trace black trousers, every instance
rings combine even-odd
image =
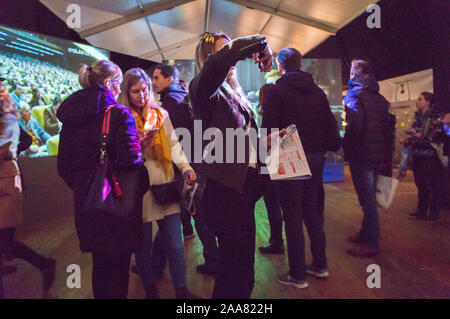
[[[312,178],[308,180],[301,180],[279,181],[275,182],[278,199],[282,208],[285,228],[289,266],[291,276],[298,280],[302,280],[306,279],[306,271],[305,244],[303,230],[303,221],[305,224],[309,235],[313,259],[312,264],[319,269],[326,268],[327,264],[325,249],[325,234],[323,228],[322,218],[320,215],[319,198],[322,185],[322,177],[321,172],[323,172],[324,160],[323,154],[319,153],[315,154],[308,154],[308,162],[312,174]]]
[[[194,231],[191,220],[192,220],[192,217],[188,211],[182,207],[181,208],[180,215],[183,231],[183,235],[186,236],[190,235],[194,233]]]
[[[218,238],[219,248],[219,258],[215,283],[212,298],[217,299],[246,299],[250,298],[254,285],[255,226],[254,208],[256,201],[262,196],[262,183],[256,170],[250,168],[246,180],[243,193],[241,194],[212,180],[208,180],[203,196],[202,205],[206,221]]]
[[[445,172],[440,160],[437,155],[432,157],[418,156],[413,156],[413,166],[414,180],[418,190],[418,212],[426,217],[428,208],[430,208],[430,212],[432,216],[439,216],[440,209],[443,193],[444,195]]]
[[[42,256],[27,246],[22,243],[15,240],[14,237],[16,229],[15,227],[10,228],[0,229],[0,298],[2,298],[3,292],[3,284],[2,280],[3,268],[3,254],[7,254],[17,258],[19,258],[28,262],[40,270],[42,270],[46,265],[47,258]]]
[[[127,299],[129,280],[129,271],[131,255],[130,253],[119,253],[115,254],[109,253],[92,253],[93,268],[92,271],[92,285],[94,297],[96,299]]]
[[[269,243],[276,245],[283,245],[282,232],[282,225],[283,221],[281,207],[278,201],[274,185],[271,181],[267,181],[264,186],[264,190],[263,197],[267,211],[270,228],[270,238]]]

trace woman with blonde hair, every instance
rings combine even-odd
[[[79,72],[79,81],[83,88],[69,96],[61,105],[57,112],[57,117],[63,124],[60,136],[58,160],[58,172],[65,182],[74,191],[75,207],[75,224],[80,243],[81,251],[92,253],[92,284],[94,297],[102,299],[123,299],[127,297],[131,254],[140,250],[142,239],[142,197],[148,188],[145,184],[149,179],[143,163],[139,138],[133,115],[127,107],[119,104],[116,99],[120,92],[120,84],[122,80],[122,70],[114,63],[107,60],[93,62],[91,66],[83,65]],[[113,166],[115,174],[133,174],[138,176],[138,193],[132,202],[134,209],[124,218],[119,218],[106,211],[87,211],[84,207],[87,197],[86,190],[102,158],[104,144],[106,148],[106,153]],[[103,145],[102,132],[104,128],[110,129],[106,141]],[[108,195],[114,194],[112,189]]]
[[[192,184],[196,178],[196,176],[185,155],[175,133],[167,112],[156,104],[151,87],[151,81],[145,72],[139,68],[133,68],[126,72],[121,87],[119,102],[129,107],[134,117],[141,142],[143,155],[150,179],[150,185],[159,185],[171,183],[175,180],[173,163],[179,168],[188,184]],[[169,258],[169,268],[176,293],[176,297],[181,299],[196,298],[187,288],[186,270],[180,216],[180,205],[175,201],[159,205],[153,193],[149,191],[144,195],[143,232],[144,238],[141,252],[136,254],[137,268],[146,292],[146,298],[159,298],[155,285],[155,275],[152,268],[152,221],[158,221],[160,239]]]

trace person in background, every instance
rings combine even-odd
[[[11,100],[11,98],[9,94],[8,90],[6,86],[3,82],[6,78],[0,76],[0,98],[5,99]]]
[[[135,118],[137,130],[139,134],[143,155],[150,179],[150,185],[158,185],[172,183],[175,178],[173,163],[177,166],[188,185],[195,183],[196,176],[188,161],[178,140],[167,112],[156,104],[151,87],[151,83],[146,73],[140,68],[133,68],[126,72],[121,87],[122,92],[119,98],[119,102],[128,107]],[[157,220],[159,229],[160,243],[168,256],[173,285],[174,285],[177,299],[194,299],[199,298],[187,289],[186,269],[180,217],[180,206],[176,201],[159,205],[150,190],[144,195],[143,218],[143,241],[141,250],[135,255],[137,268],[146,292],[146,298],[159,298],[155,283],[156,277],[153,270],[152,253],[152,222]]]
[[[191,141],[191,146],[189,159],[192,163],[193,157],[193,136],[194,138],[192,112],[187,91],[179,85],[179,74],[177,69],[169,65],[160,64],[155,69],[153,73],[152,84],[156,93],[160,94],[161,105],[168,113],[175,130],[182,128],[189,130]],[[201,242],[203,246],[204,264],[197,265],[198,272],[210,275],[214,275],[216,272],[218,253],[216,238],[206,223],[200,207],[198,207],[194,216],[195,224]],[[181,209],[181,219],[183,226],[184,239],[193,238],[195,235],[191,222],[191,215],[183,206]],[[159,266],[156,262],[157,268],[162,269],[165,263],[164,252],[160,254],[155,254],[155,260],[159,260]],[[155,239],[155,252],[162,251],[157,249],[158,246]],[[175,175],[180,175],[180,171],[176,169]],[[178,139],[182,141],[183,136],[179,134]]]
[[[448,157],[443,155],[443,149],[446,136],[444,130],[445,116],[433,105],[433,94],[429,92],[422,92],[419,96],[416,103],[417,110],[410,130],[406,132],[410,137],[402,141],[402,144],[406,146],[411,145],[414,179],[416,185],[418,189],[418,204],[417,211],[411,214],[410,217],[415,219],[424,220],[429,223],[433,223],[439,220],[439,215],[441,203],[443,197],[445,169],[443,164],[447,165]],[[430,214],[427,213],[430,208]]]
[[[179,73],[177,69],[169,65],[159,64],[153,72],[152,81],[153,88],[155,93],[160,94],[160,99],[161,105],[169,114],[173,126],[175,130],[178,128],[187,128],[191,134],[191,138],[193,135],[193,128],[192,113],[188,98],[188,92],[179,85]],[[191,216],[185,209],[181,208],[181,219],[183,227],[183,231],[184,239],[195,238],[195,233],[191,221]],[[180,172],[176,169],[176,175],[179,175]],[[191,161],[192,157],[193,156],[189,156]],[[182,137],[178,136],[179,140]]]
[[[75,223],[81,251],[92,254],[92,284],[94,299],[126,299],[128,293],[130,260],[132,254],[140,250],[142,243],[142,197],[138,198],[135,210],[127,218],[127,222],[108,213],[83,211],[83,205],[86,198],[85,189],[100,161],[101,134],[106,110],[111,106],[110,119],[110,133],[107,143],[107,153],[116,170],[137,173],[142,183],[141,195],[148,189],[148,175],[143,163],[139,137],[133,115],[127,107],[117,103],[116,98],[120,92],[120,84],[122,80],[122,70],[114,63],[107,60],[98,60],[90,66],[84,65],[79,69],[79,82],[83,88],[69,96],[61,105],[56,115],[63,124],[60,137],[58,160],[58,172],[64,181],[74,192],[75,214]]]
[[[45,131],[52,136],[58,135],[61,129],[61,122],[59,122],[56,115],[59,108],[62,102],[62,98],[60,96],[56,96],[53,101],[53,103],[51,107],[45,109],[44,113],[45,127]]]
[[[36,106],[41,106],[45,105],[45,103],[42,97],[39,89],[38,88],[34,88],[32,91],[32,98],[29,104],[31,107],[32,108]]]
[[[289,265],[289,272],[278,276],[278,283],[299,288],[308,288],[306,273],[321,278],[329,277],[327,265],[325,234],[319,210],[319,197],[323,182],[324,156],[328,149],[335,151],[340,147],[340,139],[336,120],[332,113],[325,93],[315,84],[311,74],[301,71],[302,54],[293,47],[286,47],[279,52],[277,59],[279,70],[282,76],[268,92],[266,100],[263,105],[262,128],[285,128],[292,124],[296,125],[312,175],[309,180],[279,181],[274,183],[278,199],[282,209],[285,223],[285,228]],[[311,241],[311,251],[313,259],[311,264],[306,264],[303,228],[304,221]]]
[[[217,273],[212,298],[250,298],[254,285],[255,225],[254,209],[256,201],[262,196],[262,188],[256,159],[251,159],[252,153],[249,149],[254,144],[250,141],[245,148],[245,163],[240,163],[235,160],[231,163],[212,163],[202,162],[197,165],[201,173],[205,174],[207,179],[202,201],[202,207],[208,224],[218,237],[219,245],[219,259]],[[261,71],[268,72],[272,64],[272,53],[264,36],[257,35],[231,40],[225,33],[204,33],[196,47],[196,75],[190,83],[189,93],[195,119],[201,120],[203,129],[216,128],[222,131],[222,137],[215,137],[221,139],[222,145],[226,145],[226,128],[238,128],[250,132],[250,128],[257,129],[248,101],[243,95],[238,82],[235,78],[234,67],[237,62],[252,57],[259,66]],[[223,161],[229,152],[225,149]],[[234,148],[235,157],[237,152]]]
[[[22,87],[21,85],[17,84],[16,83],[13,87],[14,89],[13,93],[10,94],[12,101],[17,110],[20,110],[21,104],[20,106],[20,102],[26,102],[24,98]]]
[[[20,173],[17,161],[17,152],[30,146],[31,142],[19,144],[20,130],[17,112],[11,101],[7,99],[1,98],[0,101],[0,299],[5,297],[2,277],[3,271],[2,259],[4,254],[25,260],[40,270],[43,281],[43,290],[48,291],[51,287],[55,277],[56,260],[42,256],[30,248],[14,238],[17,226],[22,223],[22,186]]]
[[[36,157],[47,156],[47,148],[46,144],[48,140],[51,136],[41,127],[38,121],[31,116],[31,110],[29,106],[25,104],[21,104],[19,125],[32,137],[32,144],[25,154],[27,156],[32,157]]]
[[[389,110],[390,104],[379,92],[379,86],[368,62],[363,60],[353,60],[351,64],[349,87],[348,92],[345,97],[345,111],[347,124],[344,139],[344,155],[349,164],[353,183],[363,210],[363,220],[361,230],[347,239],[358,246],[347,251],[352,256],[370,257],[379,253],[380,228],[376,197],[376,187],[380,166],[383,161],[392,150],[392,128]]]

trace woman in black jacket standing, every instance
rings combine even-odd
[[[197,169],[208,177],[206,187],[203,196],[203,207],[207,221],[219,239],[219,259],[215,285],[212,298],[250,298],[254,284],[255,221],[254,216],[254,205],[261,196],[262,188],[255,162],[251,162],[246,146],[245,163],[236,162],[236,149],[231,150],[227,149],[223,152],[223,163],[202,163]],[[217,34],[205,33],[198,44],[196,51],[196,62],[197,74],[191,82],[189,91],[195,118],[202,120],[202,129],[217,128],[223,133],[215,136],[214,142],[220,141],[215,145],[227,145],[225,133],[227,128],[242,129],[257,128],[252,113],[235,77],[234,66],[238,61],[252,57],[259,64],[261,71],[269,71],[272,64],[272,55],[264,36],[256,35],[231,41],[229,37],[222,33]],[[234,161],[225,163],[225,158],[234,150]]]
[[[142,197],[134,216],[126,221],[102,213],[88,213],[81,209],[86,197],[85,190],[92,173],[96,168],[100,159],[101,132],[105,110],[111,106],[110,121],[110,133],[107,144],[107,154],[118,170],[138,170],[145,175],[138,133],[132,113],[128,108],[117,103],[116,98],[120,92],[119,86],[122,80],[122,72],[116,64],[106,60],[96,62],[91,66],[82,66],[79,72],[79,80],[84,89],[75,92],[64,101],[56,113],[63,126],[60,135],[58,162],[58,172],[65,182],[74,191],[75,205],[75,222],[81,250],[92,253],[93,266],[92,277],[94,298],[126,298],[128,290],[129,268],[131,254],[138,251],[141,245],[142,213]],[[148,176],[142,176],[144,182]]]
[[[436,223],[439,219],[439,215],[443,197],[443,189],[445,173],[444,163],[446,167],[448,163],[448,157],[444,155],[444,144],[446,136],[444,130],[443,121],[444,115],[433,103],[434,97],[432,93],[428,92],[422,92],[419,96],[416,103],[417,110],[410,130],[405,132],[410,136],[400,142],[406,146],[411,146],[413,166],[414,180],[418,190],[418,203],[417,212],[410,214],[410,218],[424,220],[428,223]]]

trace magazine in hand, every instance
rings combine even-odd
[[[274,145],[272,146],[266,161],[267,168],[268,168],[271,180],[287,180],[308,179],[312,176],[302,144],[295,124],[292,124],[286,128],[286,133],[282,138],[278,138]]]

